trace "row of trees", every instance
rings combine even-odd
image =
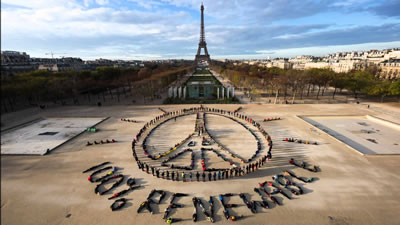
[[[94,71],[66,71],[53,73],[48,71],[35,71],[2,78],[1,90],[2,110],[6,112],[15,110],[28,105],[37,105],[51,101],[56,103],[68,99],[72,99],[76,102],[79,102],[79,98],[85,95],[90,99],[90,95],[97,95],[102,94],[104,99],[105,93],[112,95],[115,91],[119,101],[120,89],[124,94],[136,91],[144,95],[151,95],[154,88],[159,88],[166,87],[170,83],[177,79],[178,75],[190,70],[191,66],[185,65],[155,64],[149,64],[144,67],[119,68],[109,67],[99,67]],[[132,89],[138,82],[142,82],[140,87],[146,87],[146,89],[142,88]],[[160,80],[155,84],[153,80]],[[150,82],[152,88],[148,88]]]
[[[314,68],[301,71],[292,69],[286,70],[274,67],[272,68],[262,68],[255,65],[250,65],[216,64],[213,69],[225,76],[233,82],[235,86],[247,88],[254,90],[262,90],[266,92],[270,91],[275,94],[275,103],[280,94],[286,99],[290,92],[293,103],[298,94],[302,100],[303,95],[309,96],[311,90],[316,89],[316,99],[325,93],[326,89],[330,87],[334,88],[331,98],[335,98],[338,89],[340,92],[344,89],[351,91],[356,98],[359,93],[369,95],[380,96],[382,101],[386,95],[400,95],[400,80],[395,81],[383,80],[378,79],[373,75],[373,71],[353,71],[346,73],[337,73],[329,69],[324,69]]]

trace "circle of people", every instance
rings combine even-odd
[[[200,106],[169,112],[159,109],[164,112],[147,123],[141,128],[132,142],[132,153],[134,158],[137,163],[138,168],[147,173],[157,177],[174,181],[213,181],[242,176],[255,171],[262,166],[272,158],[272,141],[270,135],[262,128],[260,124],[248,116],[235,112],[219,109]],[[161,166],[168,166],[167,162],[186,152],[191,152],[192,154],[190,166],[182,167],[184,166],[168,165],[172,170],[162,169],[141,160],[137,155],[136,148],[140,141],[143,140],[141,146],[146,157],[152,160],[157,160],[172,153],[187,142],[195,133],[191,134],[186,138],[167,151],[153,156],[148,150],[146,143],[151,133],[163,124],[170,120],[180,117],[200,112],[218,114],[237,122],[250,132],[257,141],[257,149],[250,159],[244,159],[238,155],[229,151],[226,147],[216,141],[208,132],[206,126],[204,126],[205,133],[209,138],[213,139],[220,148],[225,151],[233,157],[238,159],[246,165],[237,166],[231,159],[228,159],[211,148],[202,148],[202,173],[194,172],[176,171],[177,169],[184,170],[192,170],[194,167],[194,153],[192,149],[187,149],[175,155],[171,156],[162,162]],[[204,157],[204,151],[211,151],[215,153],[224,160],[230,162],[231,168],[226,168],[218,169],[206,167]],[[240,121],[234,118],[237,118],[248,122],[258,129],[259,132],[263,135],[267,142],[269,147],[267,154],[256,160],[257,156],[261,151],[261,142],[255,133]],[[143,138],[144,134],[148,131],[147,135]],[[203,142],[208,140],[203,138]]]

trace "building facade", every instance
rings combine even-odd
[[[379,64],[379,73],[378,73],[380,78],[393,80],[394,79],[400,79],[400,59],[392,59],[390,60],[386,60],[380,63]]]

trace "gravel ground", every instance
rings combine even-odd
[[[183,192],[191,195],[176,200],[185,206],[173,211],[171,217],[184,219],[179,224],[194,224],[191,220],[193,209],[191,198],[196,196],[206,200],[221,193],[246,193],[250,200],[261,200],[253,190],[261,182],[272,179],[270,177],[289,168],[299,176],[316,177],[316,182],[303,184],[306,193],[289,200],[279,193],[278,198],[283,201],[283,205],[268,209],[259,209],[258,213],[252,214],[238,196],[229,197],[229,203],[239,203],[239,207],[233,209],[236,215],[245,215],[243,219],[235,222],[239,224],[326,224],[331,225],[360,224],[399,224],[400,198],[399,188],[400,182],[398,155],[378,156],[363,156],[349,149],[342,143],[334,139],[296,116],[301,115],[349,115],[360,116],[369,114],[398,123],[400,119],[393,116],[399,113],[399,105],[382,106],[386,113],[357,105],[346,104],[328,105],[259,105],[247,104],[240,112],[250,116],[262,124],[274,141],[273,158],[265,167],[251,174],[233,179],[210,182],[175,182],[159,179],[138,170],[131,153],[131,140],[145,123],[161,113],[158,106],[168,111],[182,108],[193,107],[193,105],[147,106],[62,107],[39,111],[31,111],[2,115],[3,129],[40,117],[111,117],[98,126],[100,132],[83,134],[45,156],[15,156],[1,155],[1,224],[86,224],[165,224],[162,218],[164,210],[168,205],[172,192]],[[87,181],[88,174],[82,174],[83,170],[105,161],[111,161],[113,166],[119,167],[121,172],[128,177],[134,177],[143,187],[127,194],[128,203],[121,211],[113,212],[109,208],[112,203],[108,198],[114,193],[126,189],[126,185],[120,186],[109,194],[99,196],[94,194],[95,185]],[[153,216],[146,211],[139,214],[136,211],[152,189],[162,189],[168,192],[167,198],[159,205],[155,205]],[[314,173],[293,166],[288,162],[291,157],[321,166],[322,172]],[[228,134],[220,133],[222,141],[236,140],[241,133],[238,127],[227,123]],[[287,136],[306,140],[317,141],[320,145],[310,145],[282,142]],[[217,224],[228,224],[232,222],[224,220],[221,204],[216,200],[215,207]],[[100,140],[115,138],[118,142],[113,144],[86,146],[87,141]],[[235,110],[239,105],[211,105],[210,107]],[[278,116],[283,120],[262,122],[263,118]],[[120,118],[132,118],[140,123],[120,122]],[[214,117],[214,130],[223,130]],[[204,216],[199,216],[199,224],[209,223]],[[243,154],[248,154],[252,147],[243,149]],[[374,103],[373,108],[381,106]],[[241,151],[240,146],[234,151]],[[195,127],[191,123],[186,126]],[[171,139],[171,145],[176,143]]]

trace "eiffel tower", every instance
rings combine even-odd
[[[211,61],[210,59],[210,55],[208,54],[206,41],[205,41],[204,22],[204,13],[203,15],[204,7],[202,3],[201,8],[201,22],[200,39],[198,49],[195,59],[195,63],[197,64],[202,61],[207,61],[209,65]],[[201,55],[201,51],[202,47],[204,50],[204,55]]]

